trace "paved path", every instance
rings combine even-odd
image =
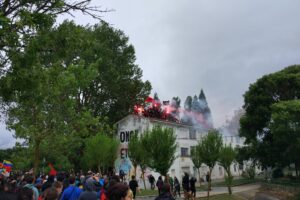
[[[245,185],[232,187],[232,192],[243,199],[253,199],[256,194],[256,193],[260,187],[260,184],[248,184],[250,185]],[[227,187],[212,187],[212,189],[210,192],[210,196],[222,194],[227,194],[228,192],[228,191]],[[157,197],[155,196],[147,196],[143,197],[137,197],[136,200],[153,200]],[[197,191],[196,196],[199,197],[206,197],[207,195],[207,191]],[[261,195],[256,199],[258,200],[262,200]],[[177,197],[176,199],[181,200],[183,196],[183,194],[181,198]],[[268,199],[264,198],[267,200],[278,200],[276,199]]]
[[[235,193],[243,193],[241,192],[248,193],[249,191],[253,191],[257,192],[260,187],[260,184],[248,184],[250,185],[245,185],[232,187],[232,192]],[[212,190],[210,192],[210,196],[221,194],[225,194],[228,193],[228,188],[226,187],[212,187]],[[207,195],[207,191],[197,191],[197,197],[206,197]]]

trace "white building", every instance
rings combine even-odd
[[[170,176],[174,177],[175,176],[181,180],[182,177],[185,171],[198,179],[198,175],[196,170],[190,157],[191,148],[197,145],[199,140],[207,134],[208,130],[195,129],[191,126],[186,125],[179,123],[161,120],[153,118],[148,118],[137,115],[129,115],[116,123],[117,127],[117,136],[120,141],[120,153],[118,158],[115,164],[116,171],[118,172],[122,169],[126,174],[130,174],[132,169],[130,160],[128,158],[128,143],[130,139],[130,135],[134,133],[141,134],[147,130],[151,130],[154,126],[159,125],[163,127],[173,128],[175,134],[177,138],[177,147],[176,156],[178,156],[170,168],[169,171]],[[229,136],[231,137],[225,136],[227,137],[223,137],[223,144],[230,144],[234,147],[238,145],[241,146],[243,145],[243,141],[240,137]],[[216,165],[212,172],[212,179],[220,179],[224,178],[224,170],[222,166]],[[240,176],[242,171],[243,167],[237,164],[233,164],[231,169],[234,176]],[[205,180],[205,175],[207,174],[208,168],[207,166],[203,165],[200,170],[201,177]],[[149,171],[145,174],[150,173],[157,177],[159,175],[153,172]]]

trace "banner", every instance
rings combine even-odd
[[[10,161],[4,160],[3,163],[3,167],[1,167],[7,170],[5,171],[9,173],[11,170],[13,165]]]

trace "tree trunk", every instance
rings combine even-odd
[[[226,170],[228,178],[227,185],[228,183],[227,187],[228,185],[228,191],[231,196],[232,192],[231,186],[232,182],[232,176],[230,170],[230,168]]]
[[[144,175],[144,170],[142,170],[142,178],[144,186],[144,189],[146,189],[145,176],[144,177],[145,173]]]
[[[197,168],[198,172],[199,183],[201,187],[201,179],[200,172],[200,168]]]
[[[40,152],[40,141],[35,141],[34,152],[34,161],[33,174],[34,176],[37,175],[37,171],[39,166]]]
[[[137,172],[137,164],[134,164],[134,174],[136,178]]]
[[[211,176],[212,168],[209,168],[209,180],[208,185],[207,196],[209,200],[209,198],[211,187]]]

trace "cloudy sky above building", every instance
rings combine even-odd
[[[251,83],[266,74],[275,72],[287,66],[300,63],[300,12],[298,12],[300,1],[294,0],[248,0],[244,1],[236,0],[221,1],[217,0],[186,0],[182,1],[162,0],[143,1],[139,0],[107,0],[97,1],[92,2],[104,9],[114,9],[114,12],[103,14],[103,19],[116,28],[123,30],[135,47],[137,59],[136,63],[143,69],[144,75],[143,79],[148,80],[152,83],[153,89],[152,93],[157,92],[161,100],[169,100],[174,96],[179,96],[183,103],[188,95],[199,95],[201,87],[203,88],[212,112],[214,122],[217,127],[223,125],[226,118],[230,118],[234,111],[243,106],[243,95]],[[89,16],[76,17],[75,21],[82,24],[94,23]]]
[[[280,70],[287,66],[300,63],[300,14],[299,9],[300,1],[296,0],[228,0],[224,1],[214,0],[185,0],[181,1],[167,0],[153,0],[149,1],[143,0],[92,0],[93,5],[98,5],[105,9],[114,9],[114,11],[102,14],[104,20],[114,27],[123,31],[129,38],[130,43],[135,47],[137,58],[136,62],[143,70],[143,79],[150,81],[153,87],[152,93],[157,92],[161,100],[169,100],[174,96],[179,96],[183,103],[188,95],[199,95],[201,88],[203,88],[212,113],[213,119],[216,127],[223,125],[226,119],[231,117],[232,113],[243,105],[243,95],[251,83],[266,74]],[[65,18],[73,19],[77,23],[85,25],[97,23],[90,17],[76,13],[74,19],[67,16],[58,18],[60,22]],[[8,134],[0,134],[0,146],[6,139]]]

